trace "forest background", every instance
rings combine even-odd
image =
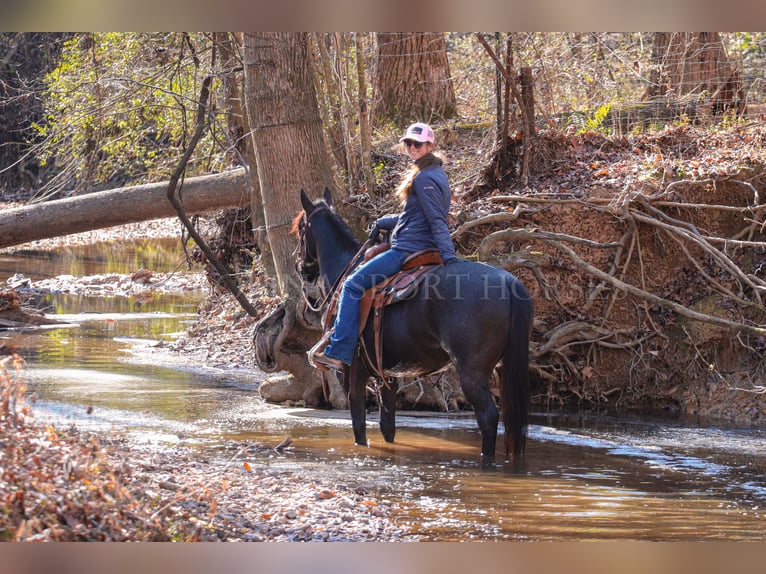
[[[240,289],[240,298],[253,302],[244,325],[256,329],[255,356],[262,369],[290,372],[263,385],[262,393],[273,400],[322,404],[322,378],[305,365],[305,351],[318,336],[317,319],[304,309],[291,257],[295,242],[286,224],[299,209],[297,190],[305,187],[314,198],[329,186],[340,210],[361,238],[369,220],[397,209],[390,193],[406,163],[394,146],[403,127],[415,119],[435,125],[456,199],[451,226],[459,254],[502,266],[522,277],[536,296],[537,313],[532,351],[533,395],[537,405],[635,409],[712,416],[759,424],[766,416],[763,352],[766,348],[764,296],[764,126],[766,38],[759,33],[447,33],[196,34],[168,33],[0,34],[0,182],[4,202],[43,202],[97,191],[247,167],[248,206],[223,213],[207,242],[226,270],[210,268],[211,282]],[[460,409],[465,404],[458,387],[449,376],[402,382],[401,403],[414,408]],[[343,406],[338,392],[330,402]]]

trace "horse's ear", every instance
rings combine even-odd
[[[325,187],[324,193],[323,197],[328,206],[332,207],[333,204],[332,199],[331,193],[329,188]]]
[[[303,188],[300,191],[300,197],[303,209],[307,215],[314,209],[314,205],[308,197]]]

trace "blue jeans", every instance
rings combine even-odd
[[[357,343],[359,332],[358,328],[360,301],[365,291],[401,270],[403,262],[409,254],[401,250],[391,248],[375,257],[355,270],[345,281],[342,288],[333,332],[329,344],[324,350],[324,355],[340,360],[348,365],[352,362]]]

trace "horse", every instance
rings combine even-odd
[[[506,271],[480,262],[459,259],[446,265],[438,265],[428,272],[417,292],[402,301],[386,307],[381,333],[383,373],[386,377],[421,376],[442,371],[453,365],[458,376],[463,393],[474,411],[481,435],[481,464],[494,465],[499,415],[489,384],[492,373],[502,358],[500,401],[505,429],[505,462],[523,454],[526,446],[529,396],[529,344],[533,315],[533,302],[528,290],[518,278]],[[296,217],[293,229],[300,239],[296,254],[296,267],[304,283],[317,283],[327,305],[333,289],[339,289],[350,264],[360,256],[362,246],[339,215],[334,210],[330,192],[326,188],[323,199],[313,203],[303,190],[299,191],[303,210]],[[367,381],[377,371],[361,356],[359,344],[352,364],[342,372],[341,383],[348,397],[354,437],[357,445],[367,446],[365,411]],[[396,386],[390,379],[380,386],[380,430],[386,442],[394,442],[395,432]],[[375,348],[372,315],[359,336],[368,349]]]

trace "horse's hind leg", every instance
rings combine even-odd
[[[499,418],[498,410],[488,386],[489,376],[477,375],[475,370],[469,373],[460,368],[459,372],[461,387],[466,398],[473,407],[482,438],[482,463],[491,464],[495,462],[495,451]]]
[[[381,386],[380,424],[380,430],[386,442],[393,443],[396,431],[395,424],[395,417],[397,386],[396,381],[384,381]]]

